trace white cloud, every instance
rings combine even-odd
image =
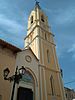
[[[14,38],[14,36],[20,38],[20,36],[23,37],[24,37],[24,33],[26,31],[24,26],[23,26],[14,20],[6,18],[8,17],[2,14],[0,14],[0,25],[4,30],[7,29],[5,30],[9,33],[8,34],[13,36]],[[5,33],[4,32],[4,34],[5,34]],[[22,36],[22,35],[23,35],[23,36]]]
[[[7,18],[7,17],[1,14],[0,15],[0,25],[3,25],[10,28],[11,29],[17,29],[15,30],[19,29],[23,30],[24,28],[24,27],[15,21]]]
[[[74,43],[70,49],[68,49],[68,53],[73,52],[75,52],[75,45]]]
[[[72,56],[75,60],[75,45],[74,43],[70,49],[69,48],[67,52],[70,53],[72,53]]]
[[[64,9],[60,12],[59,13],[58,15],[57,13],[55,20],[54,21],[58,24],[62,24],[66,25],[67,23],[67,25],[73,23],[71,22],[75,21],[75,8],[74,7],[70,7],[66,9]]]
[[[71,7],[68,7],[65,9],[66,8],[62,9],[58,8],[60,9],[52,9],[44,8],[44,10],[47,10],[45,11],[53,15],[54,16],[53,19],[54,17],[53,22],[56,24],[66,24],[64,25],[68,24],[66,25],[73,23],[71,22],[75,21],[75,7],[69,6]]]

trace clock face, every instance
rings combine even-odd
[[[31,58],[29,55],[26,55],[25,58],[27,62],[31,62],[32,59]]]

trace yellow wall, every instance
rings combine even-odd
[[[15,55],[11,52],[13,51],[8,50],[10,49],[2,48],[4,49],[0,48],[0,95],[2,95],[2,100],[9,100],[11,95],[11,86],[12,82],[11,84],[10,82],[3,79],[3,71],[7,66],[10,70],[10,73],[12,73],[8,76],[11,76],[13,73],[15,69]]]

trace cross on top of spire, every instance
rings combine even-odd
[[[39,8],[40,10],[39,2],[36,0],[35,0],[36,4],[35,2],[35,8]]]
[[[36,0],[35,1],[37,6],[38,4],[39,6],[39,2]]]

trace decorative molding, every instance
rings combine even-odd
[[[39,38],[43,40],[45,40],[45,39],[38,35],[25,47],[26,48],[37,38]],[[55,46],[57,46],[55,44],[46,40],[46,42],[47,42]]]
[[[60,70],[56,70],[49,68],[48,68],[44,65],[40,64],[37,66],[45,68],[47,70],[49,70],[57,73],[61,73]]]
[[[57,95],[54,95],[55,98],[56,96],[59,97],[61,96],[59,94],[55,94]],[[48,95],[53,96],[51,93],[48,93]]]
[[[36,27],[38,27],[45,31],[46,32],[50,34],[54,37],[54,34],[53,33],[46,30],[40,26],[39,25],[35,25],[35,26],[32,30],[24,39],[24,40],[33,32]]]

